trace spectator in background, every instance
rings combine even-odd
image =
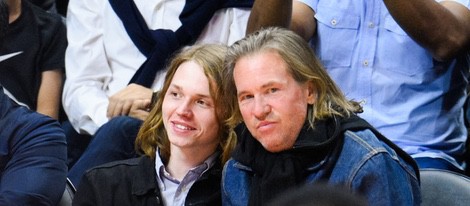
[[[0,83],[0,205],[33,205],[35,206],[46,205],[50,206],[57,205],[63,193],[65,187],[67,170],[66,161],[66,146],[65,137],[57,121],[44,115],[39,114],[15,103],[4,93],[2,85]],[[8,26],[9,13],[7,4],[5,0],[0,0],[0,48],[1,48]]]
[[[58,122],[51,118],[37,113],[17,104],[4,94],[2,86],[0,84],[0,205],[27,205],[36,206],[45,205],[52,206],[57,204],[62,196],[65,188],[67,170],[66,161],[66,143],[64,134]]]
[[[4,94],[2,86],[0,84],[0,205],[27,205],[36,206],[45,205],[52,206],[57,204],[62,196],[65,188],[67,170],[66,161],[66,143],[64,134],[58,122],[51,118],[37,113],[17,104]]]
[[[159,94],[156,104],[143,124],[136,142],[136,147],[145,155],[139,158],[114,162],[91,169],[87,172],[78,188],[72,205],[206,205],[221,205],[220,183],[222,167],[225,161],[229,158],[235,144],[236,138],[234,133],[226,122],[232,111],[224,106],[224,101],[228,98],[222,89],[222,73],[226,47],[221,45],[198,45],[181,50],[170,63],[162,90]]]
[[[231,160],[226,163],[223,173],[222,192],[223,205],[263,205],[283,193],[306,184],[314,184],[318,182],[326,182],[331,185],[341,185],[356,195],[365,197],[369,205],[420,205],[419,172],[415,162],[409,155],[385,138],[365,121],[354,114],[362,109],[357,102],[347,101],[339,89],[323,68],[306,41],[292,31],[276,28],[269,28],[254,33],[235,43],[230,47],[226,58],[225,83],[224,90],[233,97],[231,101],[227,101],[228,106],[237,109],[230,119],[229,125],[235,125],[244,120],[236,129],[238,143]]]
[[[290,28],[311,42],[314,49],[330,75],[349,98],[361,101],[365,112],[359,115],[367,120],[382,133],[415,158],[420,168],[439,168],[459,172],[463,171],[463,157],[467,132],[465,127],[463,107],[465,100],[469,74],[469,57],[467,51],[470,45],[470,0],[423,0],[419,1],[397,0],[370,1],[364,0],[304,0],[300,1],[284,0],[259,0],[255,2],[248,28],[249,33],[266,26],[277,25]]]
[[[51,117],[58,120],[60,111],[62,87],[64,75],[64,65],[65,51],[67,44],[65,27],[59,15],[49,13],[33,5],[28,0],[7,0],[9,7],[9,28],[3,40],[3,44],[0,50],[0,82],[8,94],[19,103],[33,110]]]
[[[66,56],[67,74],[63,96],[64,107],[71,124],[64,124],[68,140],[69,153],[69,177],[74,184],[78,184],[83,173],[91,167],[111,161],[130,158],[135,154],[133,144],[138,130],[148,113],[153,91],[161,89],[167,58],[175,51],[183,46],[195,43],[213,43],[230,44],[244,36],[251,6],[253,0],[242,0],[206,1],[202,0],[186,1],[181,0],[173,1],[124,1],[78,0],[70,0],[68,8],[67,20],[69,45]],[[145,104],[132,108],[135,101]],[[87,146],[92,134],[94,140]],[[86,152],[82,155],[86,147]]]

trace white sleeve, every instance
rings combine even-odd
[[[216,12],[204,29],[196,42],[197,43],[210,43],[230,45],[236,41],[244,37],[245,35],[247,24],[251,9],[247,8],[228,8],[226,9],[222,9]],[[160,88],[163,84],[163,79],[165,75],[157,75],[153,88]]]
[[[67,24],[67,30],[68,46],[65,59],[66,65],[66,79],[62,99],[65,111],[71,123],[78,132],[92,135],[103,124],[109,120],[106,117],[106,111],[108,103],[108,97],[105,90],[112,74],[106,58],[106,52],[104,51],[102,30],[103,26],[103,11],[105,0],[69,0],[66,22]]]
[[[246,28],[251,9],[247,8],[228,8],[217,11],[203,31],[198,39],[198,42],[211,43],[216,43],[229,45],[242,38],[245,36]]]

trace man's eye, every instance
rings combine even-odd
[[[206,102],[203,100],[199,100],[197,101],[196,102],[196,103],[202,105],[206,105]]]
[[[175,92],[169,92],[169,95],[173,97],[179,97],[180,96],[179,93]]]
[[[241,101],[248,100],[253,98],[253,95],[244,95],[240,97],[239,96],[239,101]]]
[[[274,93],[280,90],[276,88],[272,88],[270,89],[269,90],[270,93]]]

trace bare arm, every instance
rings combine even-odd
[[[292,0],[255,0],[254,4],[252,8],[248,23],[247,30],[247,34],[252,33],[264,27],[275,26],[285,27],[285,28],[289,26],[292,14]]]
[[[43,114],[47,115],[55,119],[58,119],[62,89],[63,79],[63,73],[59,68],[54,70],[50,70],[42,72],[42,76],[41,83],[39,90],[37,103],[37,107],[36,111]]]
[[[275,26],[289,28],[307,40],[309,40],[314,34],[316,27],[316,23],[314,19],[314,13],[312,9],[306,5],[300,2],[289,0],[256,0],[253,6],[250,16],[247,28],[247,34],[254,32],[264,27]]]
[[[395,20],[408,34],[412,38],[419,44],[430,51],[436,60],[447,60],[452,58],[459,53],[469,48],[470,44],[470,10],[458,3],[450,1],[446,1],[438,3],[433,0],[384,0],[384,3]]]

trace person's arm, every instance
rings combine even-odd
[[[314,34],[316,29],[316,23],[314,17],[315,13],[310,7],[301,2],[293,0],[256,0],[253,6],[248,23],[246,34],[252,33],[262,28],[273,26],[288,28],[292,30],[308,41]]]
[[[443,1],[439,4],[434,0],[384,0],[384,3],[395,20],[409,36],[415,40],[419,44],[430,51],[436,60],[446,60],[454,58],[457,54],[469,48],[470,44],[470,10],[461,4],[451,1]]]
[[[277,26],[287,28],[290,24],[293,11],[292,10],[293,6],[292,5],[295,0],[255,0],[254,5],[253,3],[252,11],[250,15],[247,27],[247,34],[252,33],[264,27]]]
[[[105,91],[107,84],[112,78],[112,74],[104,48],[102,31],[103,29],[102,21],[103,17],[101,11],[107,1],[95,0],[71,0],[69,3],[66,21],[67,21],[67,31],[68,45],[65,58],[66,64],[66,77],[62,99],[64,109],[72,125],[82,133],[94,134],[99,127],[108,121],[106,114],[108,103],[108,97]]]
[[[8,155],[10,158],[4,165],[5,170],[1,172],[0,183],[0,205],[56,205],[64,192],[66,180],[67,170],[66,160],[67,152],[65,136],[57,121],[45,116],[29,110],[23,107],[10,107],[8,114],[0,117],[0,138],[7,138],[8,142],[2,140],[2,146],[8,147]]]
[[[370,205],[419,205],[421,200],[419,185],[419,182],[412,167],[408,165],[403,161],[397,162],[396,157],[391,157],[389,153],[379,152],[363,163],[362,161],[360,168],[355,173],[350,186],[352,190],[362,195],[366,198]]]
[[[55,70],[50,70],[42,72],[42,77],[38,95],[37,106],[36,111],[43,114],[47,115],[57,120],[59,116],[60,101],[61,97],[62,90],[63,76],[63,72],[59,68]]]
[[[61,99],[64,76],[65,58],[65,54],[67,46],[66,26],[60,16],[53,14],[49,14],[47,26],[40,27],[40,31],[42,35],[41,40],[41,52],[37,53],[38,65],[37,65],[41,72],[40,83],[38,90],[36,106],[36,111],[51,117],[57,120],[59,118],[59,114],[61,103]]]

